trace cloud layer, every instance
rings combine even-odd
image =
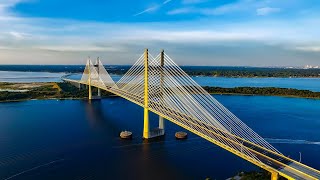
[[[209,0],[170,0],[162,1],[141,11],[131,15],[141,18],[159,13],[168,18],[183,15],[186,19],[173,21],[165,18],[158,22],[102,22],[82,20],[36,17],[24,17],[12,11],[12,7],[21,2],[17,0],[13,1],[0,1],[0,64],[82,64],[84,59],[88,56],[101,56],[106,59],[108,64],[132,64],[146,46],[154,51],[164,48],[179,64],[186,65],[247,65],[256,66],[320,64],[320,40],[314,37],[320,37],[320,21],[317,14],[303,9],[298,14],[289,16],[298,16],[289,21],[285,18],[281,17],[281,13],[285,12],[290,1],[283,0],[280,4],[273,0],[265,1],[242,0],[224,4],[208,6]],[[300,1],[292,0],[291,4],[298,6]],[[246,13],[246,18],[238,15]],[[268,18],[278,14],[280,17]],[[187,19],[191,13],[193,18]],[[202,17],[194,19],[197,15]]]

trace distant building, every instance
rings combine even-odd
[[[320,69],[320,66],[319,66],[306,65],[305,64],[304,69]]]

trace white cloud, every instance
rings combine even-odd
[[[9,34],[15,38],[15,39],[20,40],[26,39],[30,37],[31,37],[31,35],[26,33],[17,32],[13,31],[9,32]]]
[[[168,15],[172,15],[183,14],[188,14],[193,12],[197,12],[197,10],[193,8],[186,7],[184,8],[180,8],[172,10],[167,12]]]
[[[246,3],[248,2],[246,1],[239,1],[239,2],[227,4],[216,8],[210,9],[208,9],[202,12],[205,14],[212,15],[217,15],[224,14],[232,12],[234,12],[243,10],[248,9],[250,5]]]
[[[308,52],[319,52],[320,54],[320,46],[298,46],[294,48],[296,50]]]
[[[280,12],[282,10],[279,8],[265,7],[261,8],[258,8],[256,11],[257,15],[262,16],[268,15],[274,13]]]
[[[166,22],[160,23],[97,23],[66,20],[40,19],[19,19],[5,23],[0,22],[2,25],[0,31],[0,46],[19,47],[29,48],[30,44],[37,48],[46,47],[45,49],[62,50],[64,49],[72,51],[77,48],[81,50],[103,50],[104,47],[100,47],[95,44],[103,44],[107,45],[106,51],[110,47],[120,48],[121,47],[134,44],[150,44],[158,42],[175,43],[194,43],[211,42],[216,43],[221,42],[254,41],[262,43],[275,44],[279,43],[298,44],[302,42],[310,42],[311,46],[319,34],[317,30],[320,26],[315,26],[315,21],[308,20],[306,21],[301,20],[289,21],[268,21],[232,23],[225,22],[224,24],[212,21],[196,22],[183,22],[171,24]],[[296,24],[304,24],[297,28]],[[312,28],[305,28],[303,27],[314,27]],[[11,41],[15,39],[20,41]]]
[[[240,44],[244,46],[250,43],[255,43],[259,45],[263,45],[284,47],[297,47],[293,49],[297,52],[319,52],[319,47],[313,44],[320,44],[320,40],[313,38],[320,36],[318,29],[320,29],[320,24],[318,18],[302,17],[289,21],[279,19],[273,21],[261,20],[257,21],[251,20],[238,22],[238,23],[211,19],[207,20],[183,21],[179,22],[139,23],[112,23],[80,21],[61,19],[29,18],[10,16],[7,8],[5,9],[7,17],[0,17],[0,63],[6,63],[7,59],[15,59],[19,62],[29,63],[30,60],[36,59],[48,52],[52,55],[51,63],[70,63],[69,59],[74,59],[74,63],[86,56],[106,52],[108,55],[116,57],[113,63],[117,64],[130,63],[132,59],[128,57],[146,47],[159,49],[165,47],[173,51],[180,48],[182,52],[181,56],[186,53],[186,57],[192,53],[183,48],[188,45],[189,49],[206,46],[209,49],[215,46],[222,47]],[[246,6],[242,4],[230,4],[212,9],[199,9],[192,7],[178,9],[171,11],[171,15],[185,13],[201,13],[211,15],[252,10],[253,15],[258,7],[266,7],[268,6],[254,5]],[[141,14],[158,10],[150,8],[136,14]],[[28,54],[29,51],[34,53],[28,58],[24,58],[24,54]],[[117,59],[121,56],[127,56],[121,60],[128,58],[127,61],[121,61]],[[167,0],[162,2],[165,4],[172,2]],[[208,57],[208,65],[211,61],[211,57]],[[305,46],[299,46],[302,41]],[[300,27],[295,25],[300,23]],[[233,49],[242,48],[242,46]],[[248,49],[257,47],[253,46]]]
[[[79,45],[73,44],[75,45],[62,45],[52,46],[54,45],[46,46],[42,46],[36,47],[38,46],[32,46],[33,49],[47,50],[51,51],[68,52],[87,52],[85,51],[91,52],[95,52],[99,51],[104,52],[122,52],[122,49],[118,47],[111,47],[113,46],[107,47],[101,47],[93,45]]]
[[[204,30],[152,30],[142,29],[137,32],[133,32],[127,35],[119,36],[119,40],[125,40],[133,42],[140,42],[144,41],[145,42],[149,41],[153,42],[155,41],[159,42],[176,43],[199,43],[225,41],[223,42],[232,41],[242,41],[240,40],[249,41],[260,40],[270,35],[263,33],[237,32],[233,31],[229,29],[224,31]]]
[[[195,13],[205,15],[221,15],[231,13],[246,11],[249,11],[254,8],[251,7],[257,5],[257,3],[251,0],[239,0],[238,2],[225,4],[217,7],[200,7],[202,8],[196,7],[188,7],[178,8],[170,11],[166,14],[173,15],[178,14],[182,14]],[[206,2],[203,0],[184,0],[186,1],[182,1],[186,4],[190,4],[194,3],[194,4],[202,2]]]
[[[273,13],[280,12],[282,8],[268,7],[271,6],[288,6],[291,4],[286,0],[282,0],[281,2],[274,0],[239,0],[231,3],[227,3],[219,6],[213,7],[208,6],[204,7],[200,7],[196,5],[189,7],[183,6],[170,11],[166,14],[172,15],[177,14],[182,14],[193,13],[210,16],[211,15],[218,15],[231,14],[235,15],[239,13],[253,14],[254,13],[261,16],[263,15],[267,15]],[[203,2],[208,2],[204,0],[184,0],[182,4],[197,4]]]
[[[0,0],[0,17],[9,16],[10,13],[9,13],[8,9],[15,6],[16,4],[27,1],[28,0]]]

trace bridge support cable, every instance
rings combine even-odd
[[[150,86],[149,93],[149,108],[167,115],[179,120],[186,126],[190,127],[196,131],[200,132],[204,135],[208,136],[222,143],[239,152],[241,151],[249,157],[259,161],[259,160],[256,156],[246,149],[241,149],[240,142],[235,138],[226,133],[222,134],[219,136],[209,132],[209,129],[205,128],[201,128],[204,124],[208,123],[204,115],[205,112],[199,108],[199,103],[194,100],[193,94],[189,93],[182,84],[177,81],[177,75],[171,74],[168,71],[167,63],[166,65],[165,63],[163,77],[164,77],[163,86],[163,96],[161,97],[159,94],[159,84],[160,78],[159,69],[160,65],[158,60],[150,56],[149,66],[149,70],[150,74],[149,79]],[[226,136],[234,141],[229,141],[223,136]],[[205,123],[201,122],[201,118],[205,120]],[[159,101],[162,97],[164,101]],[[219,126],[218,122],[215,127]],[[173,110],[170,111],[171,107]]]
[[[98,57],[94,65],[94,67],[95,67],[98,74],[100,77],[100,70],[99,65],[100,61],[99,57]],[[97,95],[100,100],[101,96],[101,88],[97,88],[97,92],[98,90]]]
[[[117,88],[116,84],[115,83],[109,74],[106,70],[99,57],[97,60],[96,66],[97,64],[96,69],[96,70],[98,74],[100,83],[101,82],[103,82],[104,86],[104,87],[111,88],[111,87],[113,88]]]
[[[125,92],[136,95],[138,97],[143,101],[144,93],[144,54],[142,54],[138,60],[135,63],[122,77],[116,84],[118,88]]]
[[[198,109],[202,112],[202,117],[206,117],[202,120],[210,124],[215,126],[217,121],[221,125],[218,127],[235,135],[247,140],[255,143],[273,151],[280,153],[280,152],[267,142],[250,128],[242,122],[242,121],[229,111],[214,98],[208,93],[191,78],[177,65],[166,55],[166,64],[168,64],[168,73],[172,76],[189,92],[193,94],[193,98],[195,102],[199,102],[196,104],[200,105]],[[206,116],[209,114],[211,116]]]
[[[164,118],[188,130],[238,156],[272,173],[272,179],[277,179],[280,175],[290,179],[320,179],[320,171],[314,169],[293,160],[283,155],[275,148],[256,133],[208,93],[189,76],[167,55],[162,51],[158,56],[154,57],[146,50],[122,78],[115,84],[103,66],[99,59],[94,67],[89,58],[82,77],[79,83],[100,88],[120,96],[144,108],[144,124],[143,137],[147,139],[164,134]],[[150,130],[149,123],[149,111],[159,115],[159,125],[158,129],[160,133],[156,134],[154,130]],[[76,81],[64,79],[71,82]]]
[[[88,58],[84,71],[81,78],[80,83],[87,84],[89,89],[89,99],[93,99],[92,92],[92,88],[91,86],[97,87],[99,89],[107,89],[112,88],[110,87],[116,88],[116,85],[109,74],[108,73],[101,62],[100,59],[98,59],[96,65],[93,64],[90,58]]]
[[[89,87],[88,94],[89,92],[88,99],[91,100],[92,98],[92,94],[91,79],[91,71],[90,67],[92,63],[91,62],[90,57],[88,63],[89,63],[88,74],[89,72],[88,81],[88,89]]]
[[[80,81],[80,83],[82,83],[87,84],[89,80],[91,81],[91,85],[96,87],[100,87],[104,89],[113,87],[114,89],[116,86],[114,82],[111,77],[106,70],[100,60],[99,59],[97,67],[94,66],[91,60],[92,59],[88,59],[87,64],[85,68],[84,72]]]

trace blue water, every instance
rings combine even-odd
[[[40,72],[30,72],[12,71],[0,71],[0,82],[15,82],[19,83],[37,82],[61,82],[61,77],[66,74],[64,73],[58,73]]]
[[[214,77],[206,77],[200,76],[198,77],[193,77],[194,80],[202,86],[208,86],[225,87],[229,88],[234,87],[271,87],[292,88],[305,90],[309,90],[313,91],[318,92],[320,91],[320,78],[236,78]]]
[[[232,87],[273,87],[292,88],[305,90],[309,90],[317,92],[320,92],[320,78],[236,78],[214,77],[199,76],[195,76],[191,78],[193,78],[196,82],[202,86],[210,86],[231,88]],[[0,82],[62,82],[61,77],[66,73],[59,73],[37,72],[30,72],[8,71],[0,71]],[[81,74],[72,74],[69,78],[78,80],[81,79]],[[113,74],[112,77],[116,83],[122,76]]]
[[[48,179],[204,179],[208,177],[215,179],[224,179],[244,170],[254,170],[258,168],[222,149],[194,135],[189,133],[189,138],[185,141],[177,141],[174,137],[175,132],[182,129],[171,123],[166,121],[166,135],[164,139],[151,142],[145,142],[141,139],[143,122],[143,109],[119,97],[115,97],[92,102],[91,104],[84,100],[41,100],[6,103],[0,103],[0,179],[8,178],[37,180]],[[253,96],[239,96],[217,95],[216,98],[259,134],[271,141],[282,153],[295,159],[299,159],[299,152],[302,152],[302,162],[320,170],[320,118],[320,100],[293,98]],[[125,141],[118,139],[120,130],[131,130],[134,135],[133,141]],[[157,126],[157,119],[156,115],[151,115],[151,126]]]
[[[304,90],[309,90],[317,92],[320,92],[320,78],[234,78],[218,77],[196,76],[191,77],[199,84],[202,86],[223,87],[227,88],[238,87],[271,87],[292,88]],[[81,79],[81,75],[79,74],[74,74],[69,77],[72,79]],[[122,76],[118,75],[111,75],[111,76],[116,83]]]

